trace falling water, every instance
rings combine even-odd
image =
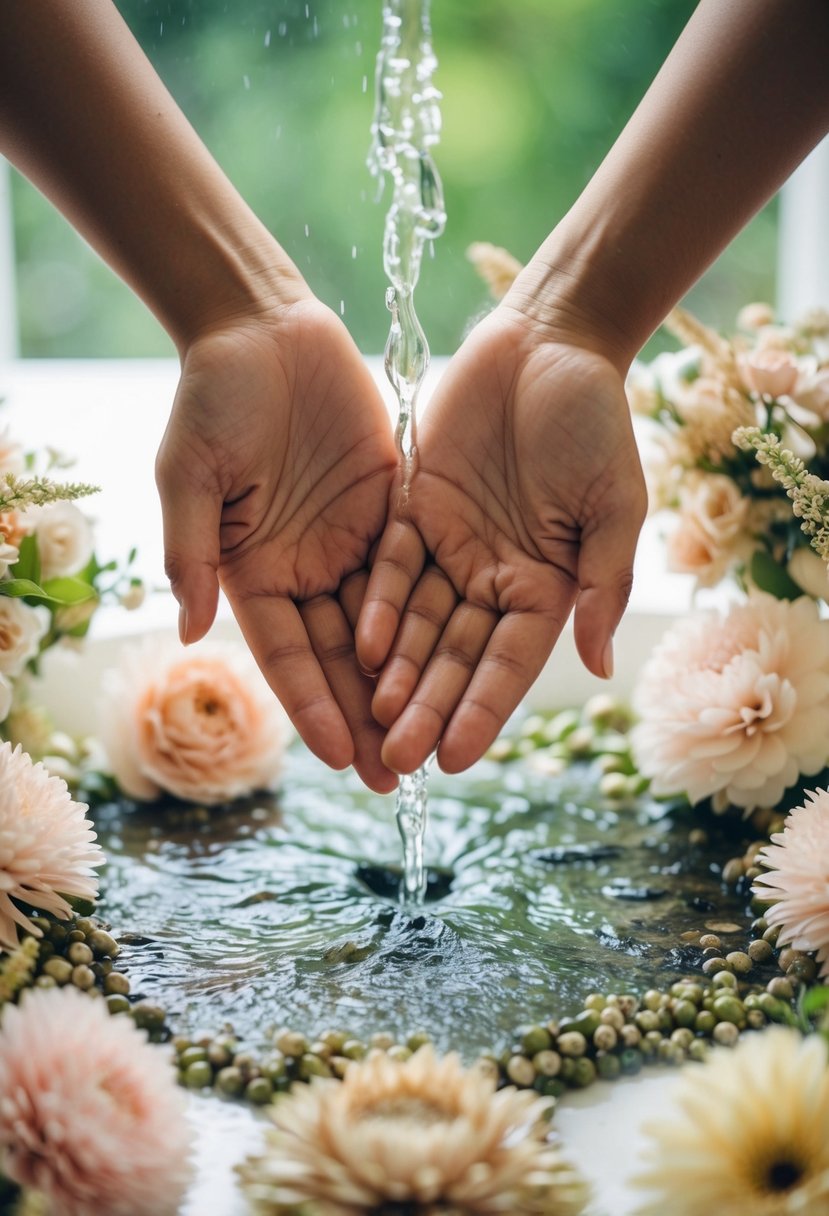
[[[392,319],[385,351],[385,370],[399,402],[396,438],[402,462],[401,500],[406,505],[417,462],[416,400],[429,366],[429,347],[414,307],[414,290],[418,280],[425,242],[441,235],[446,220],[441,182],[430,151],[440,135],[440,94],[432,81],[437,62],[432,48],[429,16],[430,0],[384,0],[383,31],[376,72],[376,97],[370,167],[382,182],[384,174],[391,180],[391,198],[385,221],[383,261],[389,284],[385,297]],[[400,781],[397,803],[397,820],[403,842],[404,872],[400,899],[405,903],[421,904],[426,886],[423,847],[427,818],[428,763]]]

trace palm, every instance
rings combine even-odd
[[[438,758],[449,771],[461,770],[480,755],[539,672],[577,599],[576,638],[584,663],[596,674],[606,674],[606,646],[628,599],[633,550],[644,512],[644,489],[620,376],[602,357],[573,346],[532,341],[524,329],[498,312],[479,326],[450,365],[421,427],[420,462],[406,511],[386,531],[358,634],[362,659],[375,664],[388,651],[405,597],[416,579],[425,549],[438,568],[426,568],[433,601],[440,570],[452,584],[452,599],[444,592],[443,620],[426,613],[418,587],[413,592],[375,698],[375,713],[391,727],[383,753],[387,763],[404,771],[421,762],[442,735]],[[408,569],[408,586],[398,571]]]
[[[317,302],[305,301],[263,324],[248,324],[204,338],[188,352],[172,416],[158,456],[157,477],[164,510],[168,575],[183,608],[183,634],[189,642],[203,635],[213,621],[220,582],[258,663],[308,745],[336,768],[352,761],[374,788],[390,789],[394,779],[378,761],[382,733],[370,713],[371,684],[358,670],[353,654],[353,631],[362,591],[360,575],[384,523],[394,452],[387,413],[366,368],[339,321]]]

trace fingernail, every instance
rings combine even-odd
[[[609,679],[613,676],[614,669],[613,641],[611,637],[607,642],[604,649],[602,657],[602,665],[605,677]]]
[[[178,628],[180,640],[183,645],[187,645],[187,629],[188,621],[186,608],[184,604],[181,604],[179,609],[178,624]]]
[[[358,666],[361,673],[368,678],[375,680],[379,677],[379,670],[367,666],[358,661]]]

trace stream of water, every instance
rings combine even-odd
[[[385,369],[398,401],[396,437],[402,466],[401,505],[405,506],[417,465],[417,398],[429,366],[429,346],[414,307],[414,292],[419,276],[425,243],[441,235],[446,219],[441,181],[430,151],[440,138],[440,94],[432,80],[437,62],[432,46],[429,16],[430,0],[386,0],[383,9],[383,31],[376,72],[376,98],[369,165],[380,180],[389,179],[391,194],[384,230],[383,261],[389,284],[385,299],[392,317],[385,353]],[[402,776],[398,790],[396,815],[403,846],[403,874],[400,896],[406,906],[420,906],[427,886],[423,852],[428,813],[428,762],[414,773]]]

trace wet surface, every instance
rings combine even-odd
[[[747,895],[726,890],[720,879],[720,863],[740,850],[740,838],[724,843],[715,824],[707,848],[688,845],[691,812],[641,800],[637,807],[617,808],[597,794],[598,772],[585,764],[556,777],[538,775],[521,761],[505,766],[483,761],[464,776],[431,778],[427,903],[415,917],[398,906],[400,847],[392,799],[369,794],[354,777],[330,772],[299,746],[290,754],[279,796],[222,809],[105,805],[94,813],[108,860],[100,909],[124,944],[121,961],[130,975],[134,992],[166,1006],[171,1023],[193,1029],[231,1021],[239,1033],[257,1039],[268,1025],[285,1024],[312,1033],[336,1025],[363,1037],[381,1029],[400,1035],[425,1028],[440,1047],[458,1047],[469,1057],[482,1048],[505,1044],[519,1024],[572,1012],[591,989],[639,991],[699,968],[699,949],[682,945],[680,934],[713,918],[732,925],[732,950],[744,944]]]

